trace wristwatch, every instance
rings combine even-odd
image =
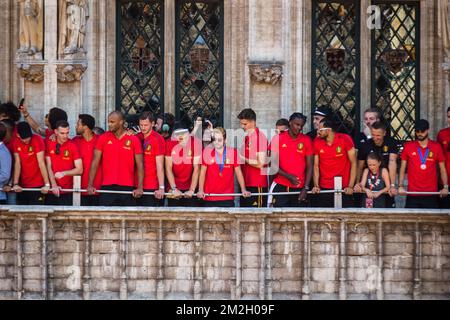
[[[449,190],[449,188],[448,184],[446,185],[445,186],[444,184],[443,189]]]
[[[160,185],[159,188],[160,189],[165,189],[165,186],[164,185]]]

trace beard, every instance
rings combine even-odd
[[[419,141],[423,141],[427,139],[429,136],[428,134],[424,136],[417,136],[417,140]]]

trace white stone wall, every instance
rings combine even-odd
[[[270,0],[266,1],[250,0],[224,1],[225,32],[224,37],[224,103],[225,127],[238,128],[237,114],[243,107],[252,107],[258,112],[260,128],[272,128],[279,117],[286,117],[296,110],[311,115],[311,0]],[[115,76],[116,38],[116,6],[114,1],[89,0],[90,16],[88,20],[86,43],[88,68],[81,82],[62,84],[57,81],[55,71],[57,63],[57,25],[56,12],[57,0],[45,0],[45,81],[35,84],[25,81],[19,76],[15,62],[15,52],[18,46],[18,8],[15,0],[2,0],[0,4],[0,18],[5,22],[0,31],[0,101],[11,100],[17,102],[23,96],[27,99],[32,116],[40,120],[51,107],[58,106],[68,110],[73,125],[78,113],[91,113],[98,119],[99,125],[106,126],[106,115],[115,108],[116,82]],[[436,0],[430,1],[421,0],[421,42],[421,116],[430,119],[433,137],[446,123],[444,115],[450,104],[450,81],[442,66],[445,60],[440,40],[436,34]],[[167,0],[165,4],[165,111],[175,112],[175,1]],[[366,26],[366,10],[369,0],[362,0],[361,5],[361,111],[370,105],[370,33]],[[248,64],[254,62],[277,62],[283,65],[283,79],[275,85],[257,83],[251,79]]]

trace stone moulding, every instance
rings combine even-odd
[[[258,83],[263,83],[272,85],[276,85],[282,79],[283,75],[283,63],[277,62],[249,62],[248,64],[251,77],[252,80]]]
[[[56,69],[58,82],[67,83],[78,81],[81,81],[84,73],[87,69],[87,63],[85,62],[75,62],[73,63],[64,63],[58,64]]]
[[[36,61],[30,62],[25,62],[21,61],[16,63],[19,71],[20,76],[26,80],[27,81],[35,83],[38,83],[44,80],[44,70],[45,62],[34,62]]]

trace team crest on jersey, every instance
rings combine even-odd
[[[383,150],[385,153],[388,152],[389,149],[388,146],[384,146]]]
[[[151,145],[148,145],[146,149],[147,152],[150,152],[152,148]]]
[[[66,157],[66,158],[70,156],[70,153],[67,149],[64,153],[64,157]]]
[[[304,146],[304,144],[303,143],[299,143],[297,147],[299,151],[300,150],[303,150]]]
[[[192,152],[190,149],[188,152],[188,157],[191,157],[192,156]]]
[[[225,164],[227,165],[231,164],[231,163],[230,159],[226,159]]]
[[[127,140],[125,144],[126,147],[130,147],[132,143],[131,140]]]
[[[31,153],[34,151],[32,146],[29,146],[28,148],[28,152]]]
[[[336,151],[339,155],[340,154],[342,153],[342,149],[339,145],[336,149]]]
[[[434,157],[434,153],[430,151],[428,158],[432,159]]]

